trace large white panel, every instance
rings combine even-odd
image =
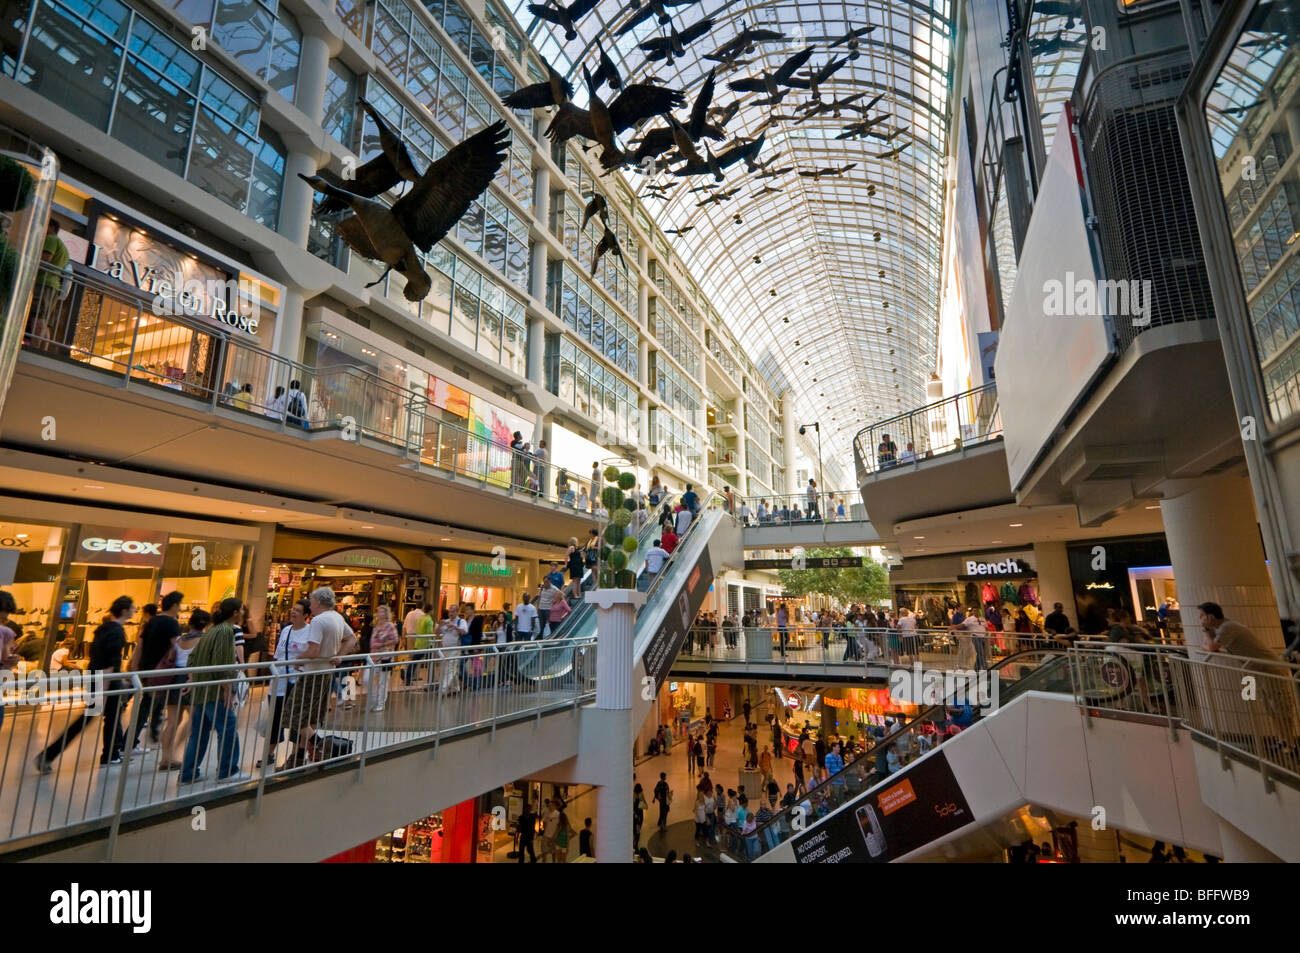
[[[1062,116],[1024,242],[1016,284],[1001,331],[995,368],[1008,468],[1012,489],[1016,489],[1058,425],[1088,387],[1112,351],[1107,320],[1098,313],[1070,314],[1080,302],[1077,292],[1097,288],[1098,273],[1084,218],[1082,177],[1067,116]],[[1046,314],[1056,304],[1048,298],[1058,290],[1065,314]]]
[[[1242,832],[1287,862],[1300,862],[1300,792],[1284,784],[1276,784],[1272,793],[1267,792],[1259,772],[1230,759],[1228,768],[1224,769],[1216,752],[1205,746],[1188,740],[1193,749],[1201,796],[1205,803]]]

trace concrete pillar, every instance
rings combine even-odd
[[[650,347],[649,338],[644,334],[640,336],[638,347],[638,382],[645,387],[651,390],[649,369],[650,359]]]
[[[638,396],[638,447],[643,451],[647,450],[651,443],[650,409],[648,397]]]
[[[746,401],[744,396],[736,397],[736,407],[734,419],[735,424],[741,432],[741,436],[737,438],[736,461],[740,469],[739,485],[741,496],[746,494],[748,484],[747,477],[748,471],[747,448],[747,441],[746,436],[748,432],[745,416],[746,412]]]
[[[545,344],[546,322],[540,317],[529,318],[526,357],[526,375],[529,381],[540,389],[545,389]]]
[[[541,241],[536,241],[532,248],[530,264],[530,294],[540,306],[550,307],[550,303],[547,299],[548,268],[547,245]]]
[[[246,600],[248,607],[248,617],[245,622],[245,627],[254,626],[260,631],[264,624],[266,609],[269,573],[273,560],[274,542],[277,528],[275,523],[259,524],[259,537],[252,556],[248,594]],[[186,593],[193,598],[194,593]],[[273,633],[266,633],[273,638]]]
[[[1277,603],[1267,570],[1250,483],[1246,477],[1230,474],[1200,479],[1194,490],[1160,503],[1187,643],[1199,646],[1203,634],[1198,630],[1196,605],[1209,600],[1222,605],[1226,617],[1249,627],[1267,645],[1279,649],[1284,646]]]
[[[1218,820],[1223,861],[1227,863],[1281,863],[1281,859],[1220,816]]]
[[[299,150],[291,150],[286,156],[278,231],[296,245],[305,248],[309,229],[314,193],[310,185],[300,179],[297,174],[314,175],[317,171],[317,157]],[[308,21],[302,41],[296,99],[296,104],[311,122],[319,124],[322,120],[324,95],[330,57],[329,36],[322,33],[324,27],[316,21]],[[312,23],[316,23],[317,29],[312,29]]]
[[[1044,613],[1050,613],[1055,602],[1062,603],[1065,613],[1077,628],[1078,622],[1066,545],[1062,542],[1034,543],[1034,568],[1038,575],[1039,597]]]
[[[533,206],[534,214],[543,228],[550,229],[550,209],[551,205],[550,194],[551,189],[549,170],[544,166],[534,170],[534,181]]]
[[[796,454],[795,445],[797,429],[797,422],[795,421],[792,395],[788,394],[782,400],[783,452],[783,464],[786,486],[773,488],[774,493],[792,494],[797,492],[796,481]]]
[[[304,295],[301,290],[291,285],[286,285],[280,304],[273,336],[272,350],[281,357],[293,361],[300,361],[302,350],[304,305]]]
[[[593,604],[597,613],[597,695],[594,707],[583,718],[590,717],[592,724],[590,740],[596,752],[592,760],[598,767],[598,776],[587,779],[598,785],[596,806],[601,828],[596,840],[597,863],[631,863],[633,834],[632,828],[633,748],[635,727],[633,723],[634,675],[636,669],[634,649],[635,611],[645,600],[645,594],[632,590],[604,589],[586,593],[586,601]]]

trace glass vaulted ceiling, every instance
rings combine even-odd
[[[631,168],[623,172],[665,229],[691,226],[690,232],[669,240],[745,349],[778,389],[792,388],[797,423],[821,421],[827,457],[846,458],[852,436],[863,424],[925,403],[925,382],[935,364],[947,119],[951,86],[952,0],[845,3],[781,0],[753,3],[710,0],[669,8],[678,31],[710,15],[716,26],[670,65],[649,61],[636,44],[666,32],[653,16],[622,38],[613,33],[635,14],[627,0],[601,0],[577,25],[577,37],[566,42],[563,30],[533,16],[523,0],[510,0],[516,17],[557,70],[574,80],[576,101],[586,103],[579,64],[595,69],[598,39],[628,81],[655,75],[671,86],[687,90],[687,108],[714,61],[705,59],[747,25],[779,29],[789,40],[759,45],[749,64],[719,72],[713,105],[743,104],[728,126],[729,144],[711,143],[716,154],[737,138],[757,137],[773,113],[788,117],[812,94],[794,89],[777,108],[755,104],[762,94],[731,92],[725,82],[774,70],[806,43],[817,48],[801,73],[847,51],[826,45],[849,30],[872,24],[877,28],[861,40],[860,56],[843,67],[821,89],[823,101],[866,92],[860,103],[885,94],[868,116],[848,110],[838,120],[828,113],[802,123],[772,122],[759,162],[779,156],[770,168],[796,167],[785,175],[765,180],[735,164],[718,189],[741,188],[729,202],[698,207],[705,195],[688,189],[713,182],[711,177],[692,177],[663,201],[645,192],[650,180]],[[899,132],[891,141],[835,138],[847,123],[888,113],[875,131]],[[811,179],[797,172],[857,163],[845,176]],[[879,157],[906,141],[907,145],[896,158]],[[624,149],[637,139],[630,131],[622,136]],[[780,192],[759,194],[764,185],[778,186]],[[655,182],[678,181],[661,172]]]

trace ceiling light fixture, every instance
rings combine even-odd
[[[1023,527],[1024,524],[1021,522],[1015,522],[1013,523],[1009,523],[1010,527],[1016,528]]]

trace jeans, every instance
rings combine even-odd
[[[540,637],[545,637],[551,611],[551,608],[544,609],[538,608],[537,613],[537,631]]]
[[[643,592],[648,591],[658,574],[645,571],[640,574],[637,578],[637,590]]]
[[[788,633],[785,628],[781,628],[778,630],[779,638],[779,645],[780,653],[783,658],[786,657],[786,651],[788,640]]]
[[[191,782],[197,778],[199,769],[206,757],[211,731],[216,730],[218,741],[218,779],[225,778],[237,773],[239,764],[239,748],[236,713],[222,701],[212,700],[196,707],[194,711],[195,722],[186,749],[180,778],[182,782]]]
[[[137,720],[136,744],[143,744],[146,737],[144,733],[146,725],[150,728],[148,737],[154,744],[158,743],[162,721],[165,714],[166,692],[146,692],[142,697],[140,713]]]

